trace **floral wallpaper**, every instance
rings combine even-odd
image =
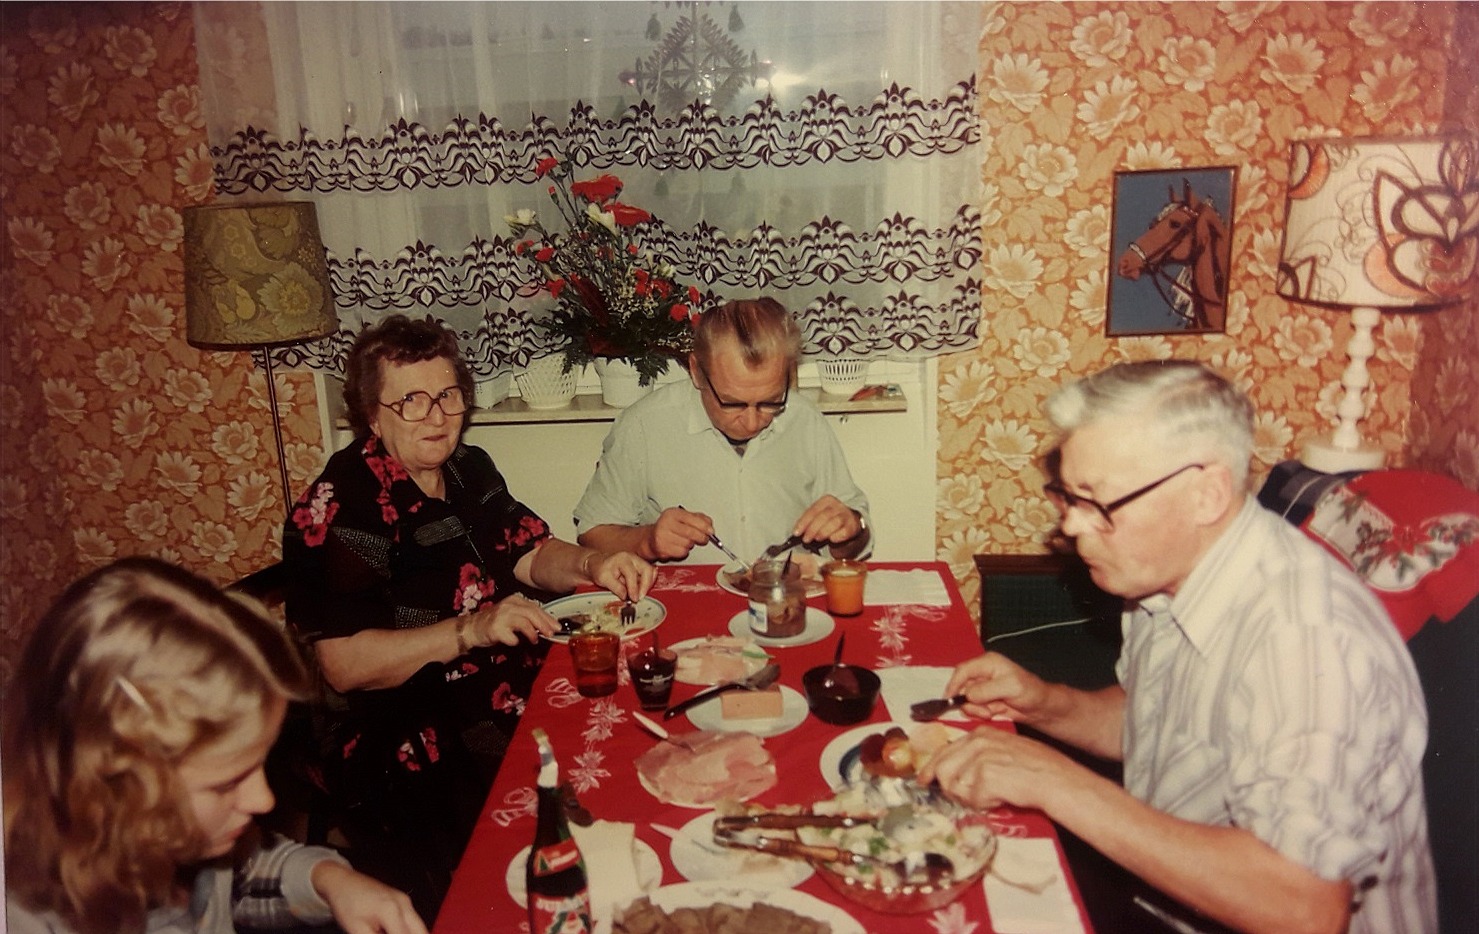
[[[7,4],[0,8],[0,127],[0,202],[4,202],[3,309],[0,392],[0,679],[8,670],[23,634],[70,580],[118,556],[147,553],[169,558],[224,584],[276,560],[283,502],[262,374],[248,354],[197,351],[184,341],[181,208],[211,200],[212,169],[201,117],[191,10],[187,3]],[[318,424],[311,381],[298,374],[279,374],[278,389],[294,483],[305,483],[319,468]]]
[[[1045,444],[1040,403],[1058,384],[1121,359],[1191,355],[1225,369],[1250,391],[1259,409],[1259,457],[1264,467],[1295,454],[1302,439],[1328,427],[1350,326],[1343,316],[1291,305],[1273,294],[1288,140],[1303,134],[1422,131],[1448,120],[1476,125],[1472,65],[1450,61],[1453,35],[1479,35],[1466,4],[1270,3],[987,3],[979,69],[984,122],[984,340],[979,350],[943,358],[939,401],[938,547],[975,603],[974,552],[1038,552],[1053,521],[1034,465]],[[281,500],[263,378],[248,354],[197,351],[184,341],[180,210],[212,197],[191,8],[183,3],[0,3],[0,410],[0,683],[25,632],[70,580],[117,555],[162,554],[223,583],[277,560]],[[1230,314],[1226,333],[1212,336],[1106,339],[1104,317],[1113,173],[1123,168],[1239,165]],[[1379,392],[1364,428],[1402,461],[1444,470],[1479,488],[1479,396],[1475,387],[1475,314],[1473,306],[1383,320],[1371,369]],[[279,373],[278,389],[294,486],[310,480],[322,463],[312,385],[305,375]]]
[[[1455,10],[1449,3],[988,3],[980,42],[983,157],[984,317],[981,348],[941,360],[937,516],[940,557],[951,564],[971,605],[979,595],[971,555],[1041,552],[1057,517],[1041,494],[1037,459],[1049,444],[1040,405],[1056,386],[1122,360],[1178,357],[1202,360],[1228,374],[1251,395],[1257,409],[1258,482],[1272,464],[1297,455],[1300,443],[1332,427],[1350,326],[1347,315],[1289,303],[1274,292],[1290,141],[1301,136],[1398,134],[1431,131],[1441,126]],[[1225,334],[1108,339],[1105,319],[1115,171],[1222,165],[1238,167],[1228,319]],[[1454,473],[1470,487],[1479,487],[1479,428],[1473,307],[1457,307],[1426,315],[1384,316],[1370,368],[1376,390],[1362,433],[1394,454],[1388,463],[1417,462]],[[1429,373],[1416,407],[1410,393],[1420,354]]]

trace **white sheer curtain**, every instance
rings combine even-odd
[[[974,346],[980,317],[977,116],[975,81],[978,4],[922,2],[298,3],[196,3],[203,96],[219,192],[224,199],[307,198],[318,204],[344,330],[323,342],[276,351],[282,363],[336,370],[357,327],[388,313],[436,314],[460,333],[469,360],[482,375],[517,367],[548,350],[535,323],[543,307],[535,269],[515,256],[504,216],[520,208],[551,208],[533,167],[546,155],[568,157],[578,179],[609,171],[627,184],[622,199],[656,215],[644,243],[705,295],[704,305],[761,293],[776,296],[803,321],[809,355],[820,357],[916,357]]]

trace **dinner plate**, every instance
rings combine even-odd
[[[894,727],[902,728],[911,737],[915,731],[928,725],[910,721],[863,724],[840,734],[828,743],[821,754],[819,766],[824,781],[835,790],[858,779],[862,774],[859,753],[861,742],[870,735],[883,733]],[[968,731],[954,725],[940,723],[952,731],[963,734]]]
[[[634,839],[634,854],[637,880],[643,891],[650,892],[660,886],[662,879],[662,864],[659,856],[649,844],[640,839]],[[525,876],[530,847],[525,845],[513,858],[506,869],[505,880],[508,893],[515,903],[522,908],[526,906],[527,896]]]
[[[636,621],[623,629],[619,623],[620,598],[608,591],[572,594],[543,604],[543,608],[557,619],[578,614],[589,615],[599,623],[601,628],[619,631],[623,640],[632,639],[656,629],[666,617],[666,607],[653,597],[647,596],[635,603]],[[544,637],[550,641],[563,644],[569,641],[569,633],[557,632]]]
[[[682,908],[702,909],[715,904],[724,903],[743,909],[757,902],[764,902],[806,918],[829,925],[832,934],[866,934],[861,924],[841,908],[809,894],[789,889],[770,889],[714,881],[710,882],[690,882],[664,886],[647,895],[656,907],[669,912]]]
[[[742,565],[737,562],[731,562],[718,569],[716,573],[716,581],[721,588],[733,594],[748,598],[748,586],[741,590],[734,581],[742,576],[740,572]],[[808,577],[802,576],[802,581],[806,587],[806,594],[808,598],[820,596],[825,593],[825,583],[818,577]]]
[[[795,636],[780,638],[773,638],[755,633],[750,627],[750,617],[748,609],[735,614],[730,620],[729,631],[732,635],[752,638],[758,645],[770,647],[792,647],[810,644],[824,639],[835,630],[835,619],[820,609],[808,606],[806,610],[805,625],[801,633]]]
[[[770,657],[764,650],[754,643],[748,630],[741,638],[749,643],[740,653],[744,662],[745,672],[737,680],[757,672],[766,664]],[[702,680],[685,673],[681,660],[674,678],[680,683],[702,686],[711,686],[722,682],[718,680]],[[698,637],[671,644],[668,648],[681,654],[685,650],[694,648],[711,641],[711,637]]]
[[[780,857],[749,849],[725,847],[713,841],[713,822],[719,812],[711,811],[688,822],[673,837],[669,852],[670,861],[682,876],[692,882],[700,882],[744,878],[747,884],[761,888],[789,889],[798,885],[814,874],[811,865],[804,860]]]
[[[717,700],[706,702],[692,708],[687,714],[689,720],[696,728],[724,732],[749,732],[762,737],[776,736],[793,729],[804,721],[808,712],[808,705],[800,693],[789,687],[781,686],[783,709],[780,716],[772,718],[725,720],[722,715],[722,700]]]

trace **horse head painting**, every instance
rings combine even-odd
[[[1227,226],[1210,199],[1200,198],[1192,189],[1189,181],[1183,179],[1182,196],[1178,199],[1173,186],[1168,186],[1168,201],[1153,219],[1147,232],[1132,242],[1117,261],[1116,272],[1133,281],[1147,274],[1171,311],[1187,331],[1221,331],[1225,324],[1231,244]],[[1166,266],[1180,266],[1173,275]]]

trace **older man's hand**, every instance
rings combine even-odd
[[[686,558],[693,548],[707,542],[713,530],[712,520],[707,515],[687,511],[680,507],[671,507],[664,510],[650,528],[647,545],[657,560],[680,560]]]
[[[802,537],[807,543],[820,542],[838,544],[852,540],[863,530],[857,512],[829,493],[822,496],[803,512],[794,526],[794,532]]]
[[[966,711],[981,718],[1003,717],[1018,722],[1031,723],[1043,715],[1052,692],[1046,683],[999,653],[988,652],[959,664],[952,673],[945,690],[946,697],[962,694],[967,696]]]
[[[981,726],[968,736],[942,747],[919,772],[918,781],[925,786],[936,780],[949,796],[974,808],[987,809],[1004,804],[1032,808],[1044,808],[1046,794],[1061,783],[1078,766],[1065,756],[1039,742],[993,726]]]

